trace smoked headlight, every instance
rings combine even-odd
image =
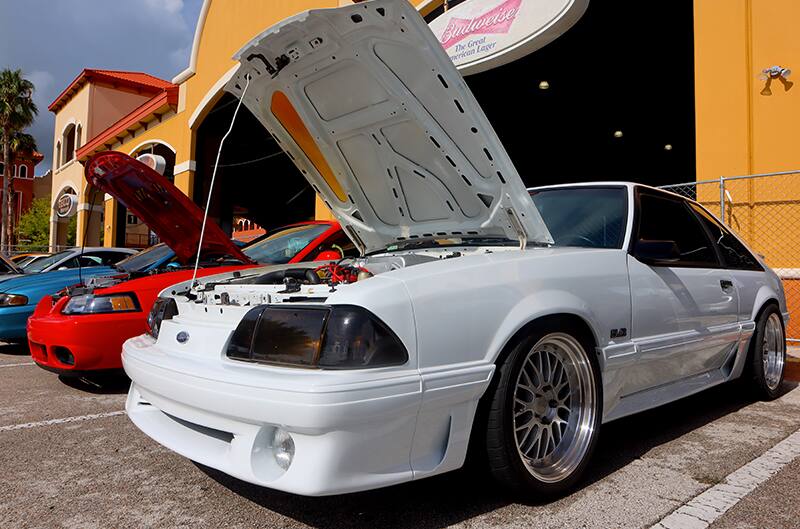
[[[62,310],[62,314],[69,315],[77,315],[136,312],[141,310],[135,295],[131,293],[120,293],[122,294],[98,295],[87,294],[75,296],[70,299]]]
[[[354,369],[384,367],[405,364],[408,359],[408,353],[401,341],[378,317],[362,307],[343,305],[317,308],[305,307],[289,307],[262,305],[252,309],[246,314],[231,337],[226,354],[229,358],[268,364],[327,369]]]
[[[173,298],[158,298],[154,303],[152,308],[148,316],[147,321],[148,332],[152,337],[157,338],[160,330],[161,323],[165,320],[169,320],[178,314],[177,304]]]
[[[9,294],[0,294],[0,306],[17,306],[26,305],[28,301],[27,297],[23,295]]]

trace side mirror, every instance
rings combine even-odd
[[[675,241],[667,240],[639,240],[635,246],[633,254],[636,259],[646,264],[664,266],[676,262],[680,259],[680,253],[677,245]]]

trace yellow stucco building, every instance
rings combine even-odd
[[[796,67],[800,57],[800,43],[790,30],[800,21],[800,3],[793,0],[684,0],[660,7],[660,20],[638,12],[642,2],[615,2],[619,7],[592,0],[584,19],[562,37],[523,61],[467,78],[515,161],[529,184],[553,181],[536,176],[537,170],[562,180],[610,178],[642,180],[653,185],[800,168],[800,151],[795,148],[800,124],[800,92],[788,82],[771,81],[771,87],[758,77],[769,66]],[[208,146],[213,146],[216,132],[202,133],[203,125],[214,112],[226,113],[222,87],[237,66],[231,56],[255,35],[284,18],[310,8],[333,7],[351,2],[344,0],[205,0],[199,17],[188,67],[158,91],[91,99],[92,82],[78,89],[56,112],[56,159],[64,160],[64,132],[72,123],[83,127],[75,144],[77,161],[83,161],[96,151],[112,149],[132,154],[153,149],[166,156],[176,185],[199,203],[204,190],[201,180],[207,180]],[[56,163],[53,202],[69,187],[79,195],[78,241],[82,238],[91,205],[77,162]],[[123,244],[125,217],[118,214],[115,200],[104,197],[102,230],[88,229],[88,243]],[[606,71],[579,57],[605,45],[627,61],[654,57],[633,74],[622,72],[611,61]],[[631,109],[619,107],[618,112],[582,109],[573,102],[596,94],[630,101]],[[608,127],[596,134],[606,142],[581,144],[581,136],[562,123],[582,119]],[[323,204],[303,195],[303,215],[328,216]],[[211,212],[228,229],[225,217],[254,211],[252,204]],[[757,240],[755,221],[739,210],[739,229]],[[422,14],[432,16],[442,9],[442,0],[417,1]],[[514,128],[524,126],[524,111],[546,123],[522,134]],[[569,154],[571,141],[588,153],[563,161],[554,148]],[[521,71],[530,76],[519,95],[509,96],[505,87],[518,84]],[[113,99],[118,119],[97,109]],[[713,202],[719,193],[698,187],[698,196]],[[54,216],[54,245],[64,239],[57,228],[64,221]],[[771,193],[748,190],[750,205]],[[596,83],[582,92],[570,86],[582,83]],[[256,147],[247,153],[251,159],[275,153],[258,153]],[[684,122],[669,123],[673,114],[680,114]],[[549,145],[548,137],[571,135]],[[105,122],[96,116],[89,126],[89,113],[106,116]],[[277,185],[281,175],[269,175],[271,185]],[[680,55],[673,74],[669,61]],[[596,82],[597,75],[608,75],[606,82]],[[771,185],[749,182],[733,186]],[[289,191],[273,195],[282,201]],[[639,115],[653,112],[650,122]],[[272,196],[266,183],[261,194]],[[631,83],[625,90],[612,84]],[[770,191],[783,197],[786,189]],[[650,140],[658,148],[648,152]],[[555,166],[547,158],[559,158]],[[259,165],[259,173],[271,172]],[[544,143],[542,150],[529,148]]]

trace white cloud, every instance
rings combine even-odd
[[[180,13],[184,6],[183,0],[144,0],[145,4],[149,7],[158,11],[163,10],[169,13],[174,14]]]

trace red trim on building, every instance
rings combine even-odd
[[[126,115],[90,140],[76,151],[76,158],[80,160],[97,151],[107,149],[133,131],[139,129],[143,123],[150,121],[150,116],[163,114],[177,108],[179,89],[177,85],[172,85],[160,93]]]
[[[91,69],[84,69],[73,81],[48,107],[49,111],[56,112],[65,104],[87,83],[91,81],[109,83],[118,87],[126,87],[144,94],[156,94],[161,91],[177,86],[164,80],[142,72],[137,72]]]

